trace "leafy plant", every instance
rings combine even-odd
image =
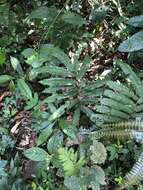
[[[142,102],[143,98],[142,89],[142,83],[138,76],[132,71],[131,67],[120,61],[118,63],[119,65],[122,69],[125,74],[128,78],[130,84],[130,88],[122,84],[115,82],[107,82],[107,84],[113,84],[109,87],[114,90],[114,92],[105,90],[105,91],[103,98],[100,103],[102,103],[100,107],[97,107],[97,111],[99,111],[101,116],[102,122],[107,124],[102,124],[102,129],[93,133],[94,138],[98,139],[106,137],[107,138],[115,138],[124,140],[127,139],[135,139],[137,142],[142,143],[143,131],[142,129],[143,125],[141,120],[131,121],[127,120],[131,118],[133,119],[134,118],[133,113],[135,114],[137,112],[142,112]],[[126,175],[124,185],[123,185],[118,189],[122,189],[126,188],[131,185],[137,184],[141,181],[142,177],[142,163],[142,154],[141,154],[138,160],[132,169],[130,173]],[[134,99],[135,95],[139,98]],[[133,105],[137,106],[132,109]],[[133,94],[134,91],[137,94]],[[136,104],[133,103],[136,101]],[[105,97],[104,96],[107,96],[107,98]],[[139,107],[140,109],[137,108]]]
[[[138,51],[143,49],[143,45],[142,41],[143,33],[142,31],[140,31],[136,33],[120,44],[120,45],[118,49],[119,51],[124,52],[130,52],[128,53]],[[129,19],[128,24],[131,26],[138,28],[142,28],[143,26],[143,15],[139,15],[141,16],[136,16]]]
[[[64,170],[66,175],[69,176],[75,175],[85,163],[85,162],[84,158],[79,158],[81,159],[77,160],[77,154],[76,152],[75,154],[73,149],[69,149],[69,150],[66,148],[60,148],[58,151],[59,156],[59,160],[61,163],[63,167],[63,171]]]
[[[45,88],[43,92],[43,93],[47,94],[47,97],[43,102],[49,105],[49,109],[52,105],[55,106],[55,111],[52,108],[51,111],[53,112],[50,117],[49,120],[51,122],[62,116],[67,111],[65,110],[69,110],[73,109],[74,115],[73,121],[79,121],[80,116],[80,112],[85,112],[86,114],[85,108],[89,106],[94,104],[99,101],[98,99],[102,93],[102,88],[104,85],[104,80],[98,80],[90,82],[87,82],[84,77],[86,72],[90,65],[90,60],[88,56],[85,57],[81,63],[76,57],[75,57],[73,61],[69,59],[69,57],[62,51],[59,48],[55,47],[51,47],[47,48],[47,53],[49,53],[59,61],[59,63],[63,65],[62,67],[54,65],[50,66],[50,65],[45,66],[35,69],[34,73],[35,72],[38,74],[47,72],[51,75],[48,79],[46,78],[42,80],[40,80],[40,84],[41,84],[46,87]],[[75,123],[76,126],[79,123]],[[56,106],[58,106],[57,110]]]

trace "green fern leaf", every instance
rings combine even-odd
[[[61,163],[63,167],[63,171],[64,170],[66,175],[69,176],[75,175],[79,170],[85,162],[84,158],[79,158],[81,159],[77,160],[77,152],[74,152],[74,150],[72,148],[68,150],[67,148],[59,148],[58,152],[59,156],[59,160]]]
[[[129,173],[125,176],[124,180],[124,184],[118,189],[122,189],[127,188],[132,185],[137,185],[142,181],[143,177],[143,154],[142,152],[138,160],[133,167]]]

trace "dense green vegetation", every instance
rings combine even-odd
[[[28,1],[16,0],[0,0],[0,190],[99,190],[121,189],[134,190],[143,190],[142,180],[143,176],[143,83],[143,14],[143,0],[68,0],[32,0]]]

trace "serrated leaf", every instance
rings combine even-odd
[[[32,92],[30,88],[27,83],[26,83],[24,79],[18,79],[17,82],[18,87],[20,91],[23,96],[29,99],[32,99]]]
[[[96,115],[92,110],[87,107],[83,107],[82,106],[81,111],[86,114],[87,117],[89,117],[91,121],[95,122],[97,118]]]
[[[96,182],[102,185],[103,185],[107,184],[105,182],[105,174],[102,168],[98,166],[94,166],[93,170],[91,171],[93,171],[92,175],[93,174]]]
[[[69,105],[65,104],[63,105],[56,110],[49,118],[49,121],[53,121],[57,119],[62,116],[65,112],[65,110],[68,106]]]
[[[127,76],[130,80],[130,81],[135,88],[136,90],[138,95],[141,96],[142,100],[143,98],[143,93],[142,84],[140,79],[137,75],[131,68],[128,64],[125,63],[121,60],[117,60],[116,64],[117,62],[118,66],[119,64],[120,66],[123,71]]]
[[[24,155],[29,159],[35,161],[43,161],[51,159],[50,158],[49,154],[43,149],[38,147],[35,147],[28,149],[24,151]]]
[[[111,90],[107,90],[109,89],[105,90],[104,95],[105,96],[109,98],[113,98],[112,99],[122,103],[125,104],[131,105],[131,107],[129,107],[133,110],[134,110],[136,106],[135,102],[131,99],[125,96],[124,94],[115,92]]]
[[[0,160],[0,173],[2,173],[3,172],[5,167],[7,163],[7,161],[5,160]]]
[[[121,43],[118,49],[120,52],[131,52],[138,51],[143,49],[143,32],[141,31],[139,32],[134,34],[133,36],[129,37],[130,38],[126,40]]]
[[[137,75],[131,68],[130,66],[121,60],[117,60],[116,63],[117,64],[120,66],[123,71],[128,77],[135,86],[142,84],[141,83],[140,79]]]
[[[46,128],[47,129],[42,130],[42,131],[39,136],[38,139],[37,144],[38,146],[42,144],[46,141],[47,141],[48,137],[49,138],[53,131],[53,125],[51,125]]]
[[[124,104],[120,103],[122,102],[118,102],[114,100],[106,98],[104,98],[101,100],[102,104],[103,105],[107,106],[120,111],[123,111],[125,115],[127,114],[131,114],[132,113],[131,106],[132,105]]]

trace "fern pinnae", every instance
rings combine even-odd
[[[101,127],[106,129],[107,128],[124,129],[128,129],[138,131],[143,131],[143,121],[137,120],[133,121],[126,121],[122,122],[124,121],[120,122],[105,124]]]
[[[75,151],[71,148],[70,149],[64,148],[59,148],[58,151],[59,156],[59,160],[63,167],[63,169],[66,175],[69,176],[75,175],[79,170],[81,166],[85,164],[85,159],[83,158],[78,159],[78,157],[77,152],[73,152]]]
[[[93,134],[93,138],[98,139],[105,137],[108,138],[123,139],[121,140],[126,139],[134,139],[138,142],[142,143],[143,142],[142,138],[143,140],[143,133],[142,131],[138,131],[131,129],[119,129],[111,128],[113,129],[108,128],[106,129],[102,129],[98,131],[94,132],[93,132],[92,136]]]
[[[143,178],[143,152],[142,152],[138,160],[133,167],[130,172],[126,175],[124,179],[125,179],[124,183],[121,187],[123,190],[123,187],[127,187],[133,185],[138,185]]]

